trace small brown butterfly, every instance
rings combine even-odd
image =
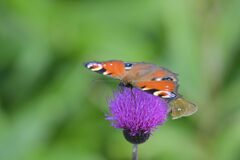
[[[131,63],[125,62],[118,60],[110,60],[112,61],[96,62],[94,61],[85,63],[85,67],[95,72],[108,76],[112,78],[118,79],[126,86],[133,86],[141,89],[154,95],[154,96],[158,96],[168,101],[170,105],[171,113],[173,119],[176,119],[185,116],[191,115],[197,111],[197,107],[195,105],[181,97],[178,93],[178,82],[177,75],[169,70],[162,67],[159,67],[153,64],[148,63],[136,62]]]
[[[185,116],[189,116],[193,114],[197,111],[197,107],[192,103],[186,100],[182,97],[179,97],[171,101],[169,102],[171,103],[169,103],[171,107],[171,113],[172,119],[177,119]]]

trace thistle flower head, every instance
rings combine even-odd
[[[124,136],[129,142],[138,144],[143,142],[147,140],[152,131],[158,127],[156,126],[162,125],[166,121],[168,112],[168,106],[166,101],[158,97],[152,95],[141,90],[136,88],[132,88],[122,87],[119,91],[115,92],[114,96],[109,100],[109,107],[110,113],[106,119],[111,121],[113,127],[123,129]]]

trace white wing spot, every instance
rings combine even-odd
[[[156,78],[153,80],[157,81],[161,81],[163,79],[161,78]]]
[[[109,73],[110,72],[107,71],[103,72],[103,75],[108,75]]]
[[[90,69],[93,71],[97,71],[103,69],[101,68],[103,67],[99,66],[95,68]]]
[[[141,89],[145,91],[146,90],[150,90],[150,88],[143,88]]]
[[[183,109],[179,108],[178,107],[177,111],[181,111]]]

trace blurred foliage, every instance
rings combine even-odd
[[[116,1],[104,0],[100,1],[68,0],[1,0],[0,5],[0,149],[0,160],[62,160],[69,159],[73,160],[88,159],[100,160],[107,159],[131,159],[131,145],[125,141],[120,130],[113,129],[104,118],[107,108],[106,100],[111,94],[118,82],[110,80],[88,71],[81,64],[90,60],[101,60],[120,59],[126,61],[144,61],[164,66],[180,74],[180,93],[199,106],[199,111],[193,116],[173,121],[169,119],[167,123],[158,130],[154,132],[149,141],[139,147],[139,159],[155,160],[160,159],[174,160],[178,159],[189,160],[236,160],[240,159],[239,149],[240,145],[240,98],[238,98],[240,87],[240,19],[240,0],[194,0],[140,0]]]

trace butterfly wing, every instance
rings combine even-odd
[[[178,98],[171,100],[169,104],[171,108],[171,113],[172,119],[177,119],[185,116],[189,116],[193,114],[198,110],[197,106],[196,106],[192,103],[181,97],[178,97]]]
[[[125,65],[123,61],[117,60],[113,60],[109,61],[99,62],[93,61],[87,62],[85,65],[85,67],[93,71],[104,75],[109,76],[112,78],[119,79],[121,79],[125,73]]]
[[[138,63],[133,66],[131,70],[127,72],[126,76],[123,78],[127,81],[131,81],[130,82],[132,85],[152,94],[163,98],[171,99],[177,96],[177,90],[178,86],[177,81],[176,74],[170,71],[160,67],[154,66],[156,65],[142,63]]]
[[[175,83],[171,81],[167,81],[163,80],[164,81],[141,81],[136,83],[137,87],[156,96],[163,98],[171,99],[176,97],[177,96],[176,89],[176,83]]]

